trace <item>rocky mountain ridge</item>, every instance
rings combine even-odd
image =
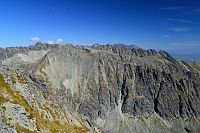
[[[0,109],[0,132],[91,132],[126,133],[135,133],[139,132],[146,133],[178,133],[190,133],[188,132],[196,133],[200,132],[200,122],[199,118],[200,114],[200,66],[197,64],[193,65],[186,62],[178,61],[172,57],[165,51],[145,50],[139,47],[122,45],[94,45],[90,47],[67,45],[52,45],[39,43],[33,46],[13,48],[0,49]]]

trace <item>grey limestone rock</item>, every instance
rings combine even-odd
[[[97,131],[119,133],[135,133],[139,132],[146,133],[190,133],[188,132],[196,133],[200,132],[200,94],[200,70],[198,64],[192,64],[185,62],[178,61],[171,56],[166,51],[145,50],[134,45],[128,46],[121,44],[109,45],[100,45],[96,44],[92,46],[87,47],[68,45],[52,45],[40,43],[32,47],[0,49],[1,61],[5,64],[14,69],[22,68],[19,71],[23,74],[27,85],[32,86],[31,90],[36,93],[38,103],[43,101],[39,94],[47,94],[47,101],[52,101],[61,107],[60,113],[67,108],[72,112],[79,115],[88,125],[89,132]],[[28,55],[18,62],[18,64],[23,64],[24,67],[11,63],[13,58],[19,60],[15,55],[21,53]],[[43,51],[47,51],[32,62],[26,61],[30,58],[36,57],[29,53],[36,51]]]

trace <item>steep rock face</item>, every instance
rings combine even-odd
[[[15,129],[18,131],[25,129],[30,131],[59,131],[82,132],[100,132],[126,133],[145,132],[143,133],[162,132],[170,133],[179,132],[199,132],[200,120],[199,122],[200,110],[200,98],[199,94],[200,88],[200,72],[197,64],[196,66],[183,62],[177,61],[164,51],[146,50],[134,46],[116,45],[94,45],[90,47],[83,47],[68,45],[52,45],[38,44],[29,51],[14,54],[8,58],[2,58],[2,68],[1,73],[5,81],[2,83],[3,88],[10,88],[6,91],[1,91],[1,106],[5,109],[20,106],[18,110],[25,114],[21,121],[16,121],[14,117],[8,120],[2,119],[2,125],[9,127],[4,128],[11,131]],[[7,111],[2,111],[2,117],[10,118]],[[46,120],[39,119],[40,116],[45,116]],[[13,97],[14,102],[5,97]],[[23,126],[23,121],[27,121],[27,126]],[[40,114],[32,113],[31,108]],[[16,95],[20,96],[20,101],[16,99]],[[49,127],[56,125],[54,130]],[[13,93],[8,93],[10,89],[14,91]],[[41,123],[47,121],[47,126]],[[32,114],[31,119],[26,118]],[[28,102],[22,105],[22,101]],[[15,59],[17,63],[12,63]],[[8,86],[3,84],[8,83]],[[37,50],[37,54],[32,54],[36,52]],[[16,94],[14,92],[21,92]]]
[[[14,47],[4,48],[0,48],[0,64],[2,60],[12,57],[16,54],[23,53],[29,53],[31,51],[38,51],[45,50],[43,51],[50,50],[55,48],[59,48],[61,46],[59,45],[53,45],[42,43],[38,42],[40,43],[35,44],[37,45],[32,45],[28,47]]]

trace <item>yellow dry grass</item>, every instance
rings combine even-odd
[[[18,93],[20,92],[15,92],[5,81],[3,76],[0,73],[0,104],[2,104],[9,101],[10,102],[16,104],[18,104],[24,107],[26,111],[30,113],[29,117],[27,118],[34,119],[32,118],[36,119],[36,126],[38,131],[48,130],[50,133],[60,132],[61,133],[67,132],[72,133],[84,133],[88,132],[88,129],[81,121],[82,125],[81,127],[80,127],[76,125],[68,123],[61,124],[60,122],[55,120],[54,118],[54,121],[47,120],[49,119],[44,119],[43,117],[39,115],[38,111],[33,107],[29,105],[25,98]],[[23,127],[21,127],[17,124],[11,127],[15,128],[17,131],[18,132],[32,132],[27,129]],[[4,94],[5,94],[10,97],[4,97],[3,93]],[[6,123],[9,124],[9,122]],[[56,117],[55,115],[54,117]],[[36,130],[35,132],[37,132]],[[21,78],[20,79],[21,81]]]

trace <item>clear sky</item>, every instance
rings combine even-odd
[[[34,42],[30,41],[40,41],[52,43],[55,42],[61,43],[62,42],[68,42],[82,44],[86,45],[95,43],[99,43],[103,44],[108,43],[115,43],[136,44],[141,47],[145,48],[162,49],[174,54],[196,55],[200,55],[200,0],[0,0],[0,47],[17,46],[28,45]]]

